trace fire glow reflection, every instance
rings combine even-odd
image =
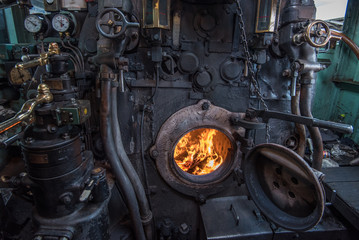
[[[177,165],[184,171],[191,174],[196,175],[203,175],[211,173],[220,167],[229,155],[231,150],[231,143],[229,139],[225,134],[218,130],[209,128],[202,128],[191,131],[182,137],[176,146],[174,153],[174,159]]]

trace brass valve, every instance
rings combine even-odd
[[[53,98],[53,96],[49,88],[46,84],[40,84],[37,89],[37,96],[33,99],[31,99],[25,102],[19,112],[15,114],[15,116],[9,119],[2,123],[0,123],[0,134],[14,127],[19,125],[20,123],[24,123],[28,124],[32,123],[34,119],[32,115],[33,112],[36,106],[42,103],[47,103],[52,102]]]
[[[322,21],[317,20],[312,22],[305,28],[303,32],[294,35],[293,40],[294,43],[299,45],[304,42],[308,42],[311,46],[316,47],[323,47],[330,41],[331,37],[331,31],[327,23],[323,21]]]
[[[56,43],[50,43],[48,50],[48,52],[42,53],[39,55],[41,56],[33,60],[21,63],[16,64],[15,68],[20,69],[24,69],[31,68],[37,66],[41,66],[45,65],[49,63],[49,57],[56,54],[60,54],[60,50],[58,44]]]
[[[343,40],[343,42],[347,44],[355,54],[359,61],[359,48],[354,41],[341,32],[334,30],[330,29],[328,24],[325,21],[317,20],[310,23],[304,30],[304,31],[297,34],[293,36],[293,42],[298,45],[303,44],[301,43],[306,42],[313,47],[319,48],[320,47],[324,47],[330,40],[336,41]]]

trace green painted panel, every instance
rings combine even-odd
[[[335,121],[340,121],[342,117],[343,118],[343,122],[348,124],[352,124],[354,129],[354,133],[350,136],[354,141],[358,143],[359,141],[359,94],[356,92],[349,91],[345,90],[341,90],[339,94],[338,98],[334,107],[334,110],[332,114],[331,119]]]
[[[325,120],[330,120],[331,114],[334,109],[335,102],[339,91],[335,84],[331,81],[332,77],[336,70],[337,66],[336,62],[332,62],[332,64],[326,69],[318,73],[318,76],[316,84],[316,95],[313,104],[313,113],[314,117]],[[334,56],[338,55],[338,52],[332,49],[327,53],[318,55],[318,59],[329,59],[333,61],[333,59],[338,59]]]
[[[316,85],[317,88],[316,95],[313,106],[313,115],[318,118],[326,120],[341,122],[353,125],[355,132],[349,136],[357,143],[359,143],[359,61],[348,47],[342,42],[336,45],[336,47],[325,54],[319,54],[318,59],[329,59],[333,62],[329,68],[318,73],[318,77]],[[359,44],[359,0],[348,0],[347,12],[345,18],[343,32],[348,36],[353,39],[356,44]]]

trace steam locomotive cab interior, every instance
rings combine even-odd
[[[357,239],[359,227],[359,167],[357,137],[356,107],[359,58],[358,36],[359,3],[349,0],[344,25],[316,19],[315,0],[42,0],[1,0],[0,6],[0,239],[69,240],[144,239],[259,239]],[[314,97],[319,94],[340,99],[343,93],[339,89],[351,92],[352,96],[341,109],[354,108],[348,113],[333,114],[340,118],[319,118],[313,110],[313,106],[321,112],[328,112],[336,106],[325,103],[335,101]],[[346,160],[333,157],[345,151]],[[335,78],[328,77],[330,71],[336,71]],[[334,150],[346,143],[347,148]]]

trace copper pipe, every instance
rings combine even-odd
[[[343,33],[335,30],[331,30],[331,39],[336,41],[341,40],[349,46],[356,56],[359,61],[359,48],[354,41],[347,36]]]
[[[321,169],[323,157],[323,144],[321,134],[318,127],[308,127],[308,130],[310,134],[311,138],[313,142],[314,151],[313,152],[313,158],[312,167],[317,170],[320,171]],[[300,103],[300,109],[301,115],[309,117],[312,117],[311,109],[311,105],[313,97],[314,87],[312,84],[302,84],[301,86]]]
[[[297,135],[298,133],[298,146],[296,150],[297,153],[302,157],[304,157],[305,151],[306,134],[305,127],[303,124],[299,124],[297,123],[295,124]],[[301,115],[300,110],[299,104],[300,98],[300,86],[298,83],[296,89],[296,94],[291,99],[291,109],[292,113],[299,116]]]

